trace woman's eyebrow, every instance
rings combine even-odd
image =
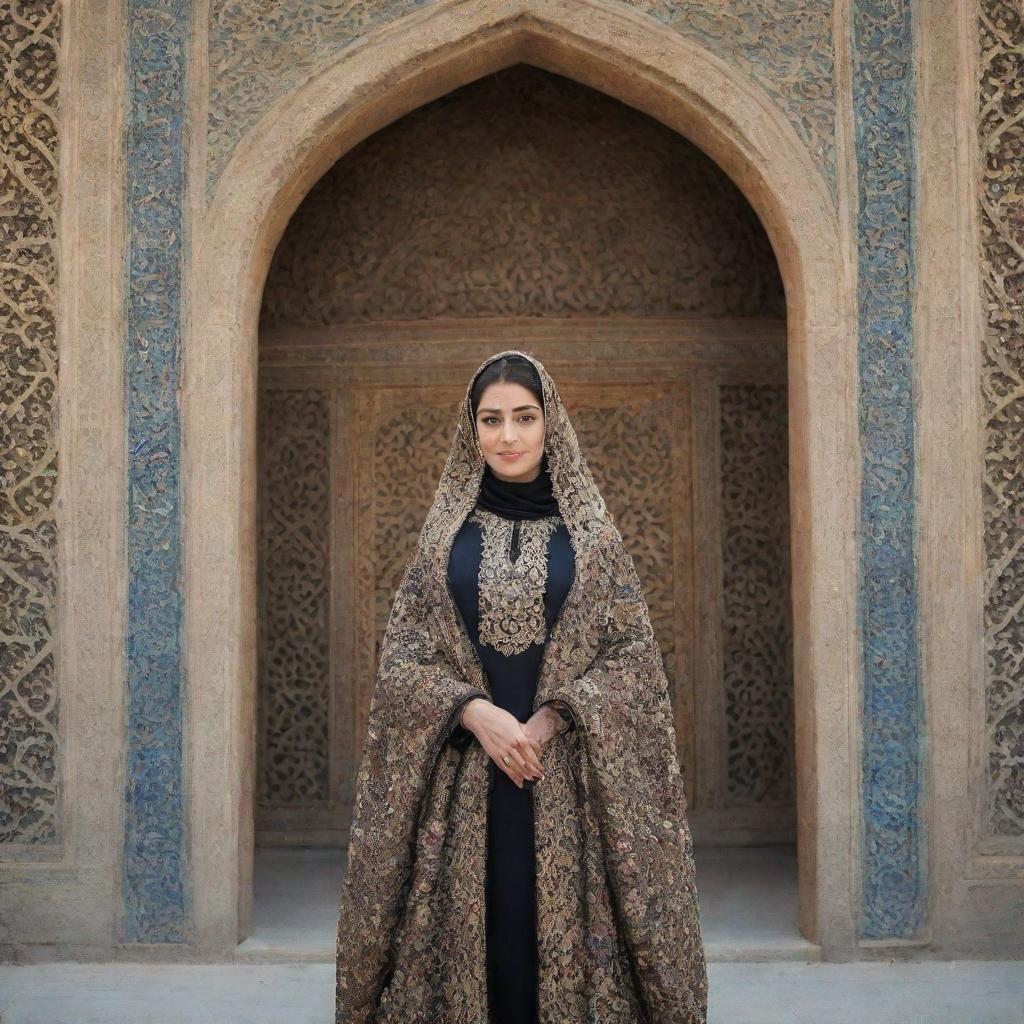
[[[538,409],[541,407],[534,405],[524,405],[515,408],[511,411],[516,412],[529,409]],[[487,412],[500,413],[502,410],[498,408],[487,408],[485,409],[479,409],[478,412]]]

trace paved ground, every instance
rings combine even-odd
[[[698,848],[696,862],[703,939],[709,961],[806,961],[820,959],[820,949],[800,936],[797,926],[797,862],[795,846]],[[270,849],[256,851],[253,932],[238,948],[234,959],[247,962],[332,961],[336,944],[338,900],[344,863],[339,851]]]
[[[258,965],[97,965],[52,963],[19,967],[0,965],[0,1023],[5,1024],[333,1024],[333,965],[321,963]],[[1024,1024],[1024,962],[959,962],[906,964],[716,963],[710,964],[711,1006],[708,1024]]]
[[[818,948],[801,937],[796,929],[797,883],[795,847],[697,850],[697,877],[711,988],[709,1024],[1024,1024],[1024,962],[949,962],[822,964]],[[0,1024],[333,1024],[334,964],[338,898],[343,862],[336,851],[256,851],[254,933],[238,947],[232,964],[172,965],[43,963],[17,967],[0,965]]]

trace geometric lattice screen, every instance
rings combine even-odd
[[[716,401],[694,407],[694,382],[677,373],[675,379],[623,386],[609,366],[606,379],[559,383],[584,451],[639,570],[671,686],[682,763],[695,820],[710,812],[715,827],[756,836],[760,824],[779,839],[779,820],[791,822],[795,794],[789,565],[786,390],[782,382],[699,382]],[[260,390],[259,605],[257,798],[259,842],[343,842],[378,652],[394,593],[434,492],[462,391],[443,386],[394,387],[355,381],[329,386],[316,374],[303,386],[293,373],[287,387],[264,384]],[[710,544],[716,549],[714,586],[695,574],[694,551]],[[699,729],[711,728],[720,741],[711,749],[700,742]],[[697,423],[698,409],[718,410],[715,423]],[[694,440],[710,431],[717,442],[706,450]],[[710,516],[715,525],[706,538],[694,532]],[[352,618],[347,629],[338,629],[340,613]],[[697,649],[717,652],[711,659],[694,657]]]
[[[789,541],[786,394],[784,389],[735,384],[720,389],[721,515],[723,602],[722,645],[727,750],[727,799],[730,807],[756,803],[784,803],[795,800],[795,755]]]
[[[331,523],[329,446],[330,438],[329,391],[300,389],[262,392],[260,407],[260,571],[257,781],[256,801],[282,804],[327,801],[330,797],[329,751],[331,739],[328,714],[331,703],[330,615]]]

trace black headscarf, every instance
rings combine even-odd
[[[553,489],[545,452],[542,456],[539,475],[533,481],[517,482],[504,481],[495,476],[489,464],[485,465],[477,504],[483,508],[509,519],[533,519],[558,514],[559,508]]]

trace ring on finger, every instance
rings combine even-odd
[[[511,765],[511,760],[509,756],[504,754],[503,759],[503,763],[507,766]]]

